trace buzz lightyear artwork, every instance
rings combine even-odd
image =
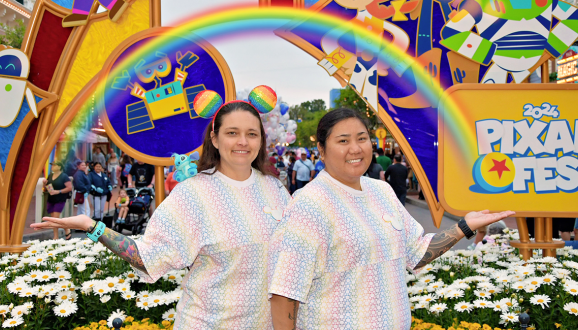
[[[346,75],[350,75],[349,84],[360,93],[374,110],[378,112],[378,75],[387,75],[388,68],[378,60],[377,56],[368,50],[369,47],[364,47],[369,41],[355,35],[356,52],[351,52],[340,46],[338,40],[349,31],[338,28],[329,32],[321,41],[322,50],[329,55],[318,62],[330,75],[334,75],[339,69],[343,68]],[[346,8],[359,10],[354,19],[373,33],[382,37],[386,31],[393,36],[391,44],[405,52],[409,48],[410,39],[407,33],[399,27],[386,19],[391,17],[393,21],[401,21],[409,19],[404,15],[414,10],[420,1],[414,0],[408,2],[402,1],[393,1],[388,7],[374,0],[334,0],[340,5]],[[391,68],[397,74],[401,76],[408,66]]]
[[[442,30],[441,34],[443,39],[440,44],[457,53],[475,62],[485,65],[491,64],[480,83],[506,83],[508,74],[512,74],[513,82],[520,83],[532,72],[528,71],[537,64],[545,51],[549,52],[553,57],[557,57],[568,49],[578,37],[578,15],[577,8],[565,2],[554,0],[465,0],[460,4],[459,9]],[[472,31],[475,26],[477,33]]]

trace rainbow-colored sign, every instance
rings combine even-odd
[[[439,170],[440,186],[438,193],[445,209],[457,214],[464,214],[473,209],[514,210],[520,216],[578,216],[577,194],[578,184],[578,113],[575,109],[575,101],[578,97],[578,85],[529,84],[513,85],[455,85],[447,91],[440,107],[440,116],[444,116],[445,104],[451,97],[465,117],[463,133],[471,136],[458,137],[450,133],[449,129],[440,119]],[[466,149],[458,146],[458,139],[473,141]]]

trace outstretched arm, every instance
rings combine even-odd
[[[99,238],[99,242],[106,246],[109,250],[129,263],[134,267],[148,274],[143,262],[139,254],[137,245],[132,239],[114,231],[106,227],[104,234]],[[31,227],[37,230],[48,228],[53,228],[76,229],[86,231],[91,231],[96,224],[95,221],[84,215],[65,218],[60,218],[44,217],[42,223],[37,223],[31,224]]]
[[[458,241],[464,237],[464,234],[456,223],[448,229],[437,234],[433,237],[424,255],[415,268],[418,269],[428,264],[452,248]],[[516,212],[508,211],[490,214],[488,210],[486,210],[479,212],[470,212],[465,217],[466,222],[472,231],[476,230],[507,217],[511,216]]]

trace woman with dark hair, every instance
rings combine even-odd
[[[290,197],[285,187],[267,171],[267,158],[265,132],[256,106],[242,101],[232,101],[217,109],[213,120],[207,128],[198,167],[199,174],[180,182],[154,212],[143,237],[136,241],[106,228],[99,241],[131,264],[137,271],[142,280],[153,283],[170,270],[190,269],[183,284],[183,295],[177,306],[177,314],[174,329],[273,329],[267,293],[267,255],[269,239],[275,228]],[[85,230],[95,226],[92,220],[82,217],[65,219],[67,226]],[[62,223],[64,219],[49,219],[55,223]],[[195,98],[195,111],[200,114],[205,112],[198,109]],[[202,103],[205,92],[201,92],[198,97]]]
[[[465,235],[472,238],[476,229],[513,214],[509,211],[490,215],[487,211],[468,213],[462,221],[442,233],[425,235],[422,226],[408,214],[387,182],[363,177],[372,160],[372,146],[366,122],[357,112],[347,109],[337,109],[326,114],[319,122],[317,133],[318,148],[326,167],[315,180],[299,191],[284,212],[283,219],[271,239],[269,256],[269,289],[272,313],[275,330],[294,329],[409,329],[411,325],[411,315],[405,279],[405,270],[421,268],[448,250]]]
[[[296,185],[292,183],[292,180],[291,180],[294,168],[294,166],[296,162],[296,157],[292,156],[290,156],[289,159],[289,163],[287,173],[289,189],[290,194],[292,194],[294,193],[296,189]]]
[[[67,174],[63,172],[64,166],[64,162],[56,161],[52,163],[52,173],[49,174],[46,179],[43,179],[43,185],[45,190],[49,194],[46,207],[47,207],[47,213],[52,217],[60,217],[70,193],[73,189],[72,184]],[[53,230],[53,239],[56,240],[59,238],[58,227],[54,227]],[[65,228],[65,240],[71,240],[71,231]]]

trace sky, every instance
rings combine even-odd
[[[317,65],[317,60],[302,50],[285,40],[276,36],[271,31],[270,36],[264,35],[243,37],[242,40],[208,40],[221,54],[227,62],[231,70],[237,90],[251,89],[259,85],[268,85],[274,89],[282,100],[290,105],[294,105],[314,99],[323,99],[328,106],[330,90],[334,88],[342,88],[336,79],[328,75],[326,71]],[[180,21],[204,11],[220,8],[226,9],[229,5],[249,4],[257,6],[258,0],[247,1],[231,0],[161,0],[162,26],[174,26]]]

